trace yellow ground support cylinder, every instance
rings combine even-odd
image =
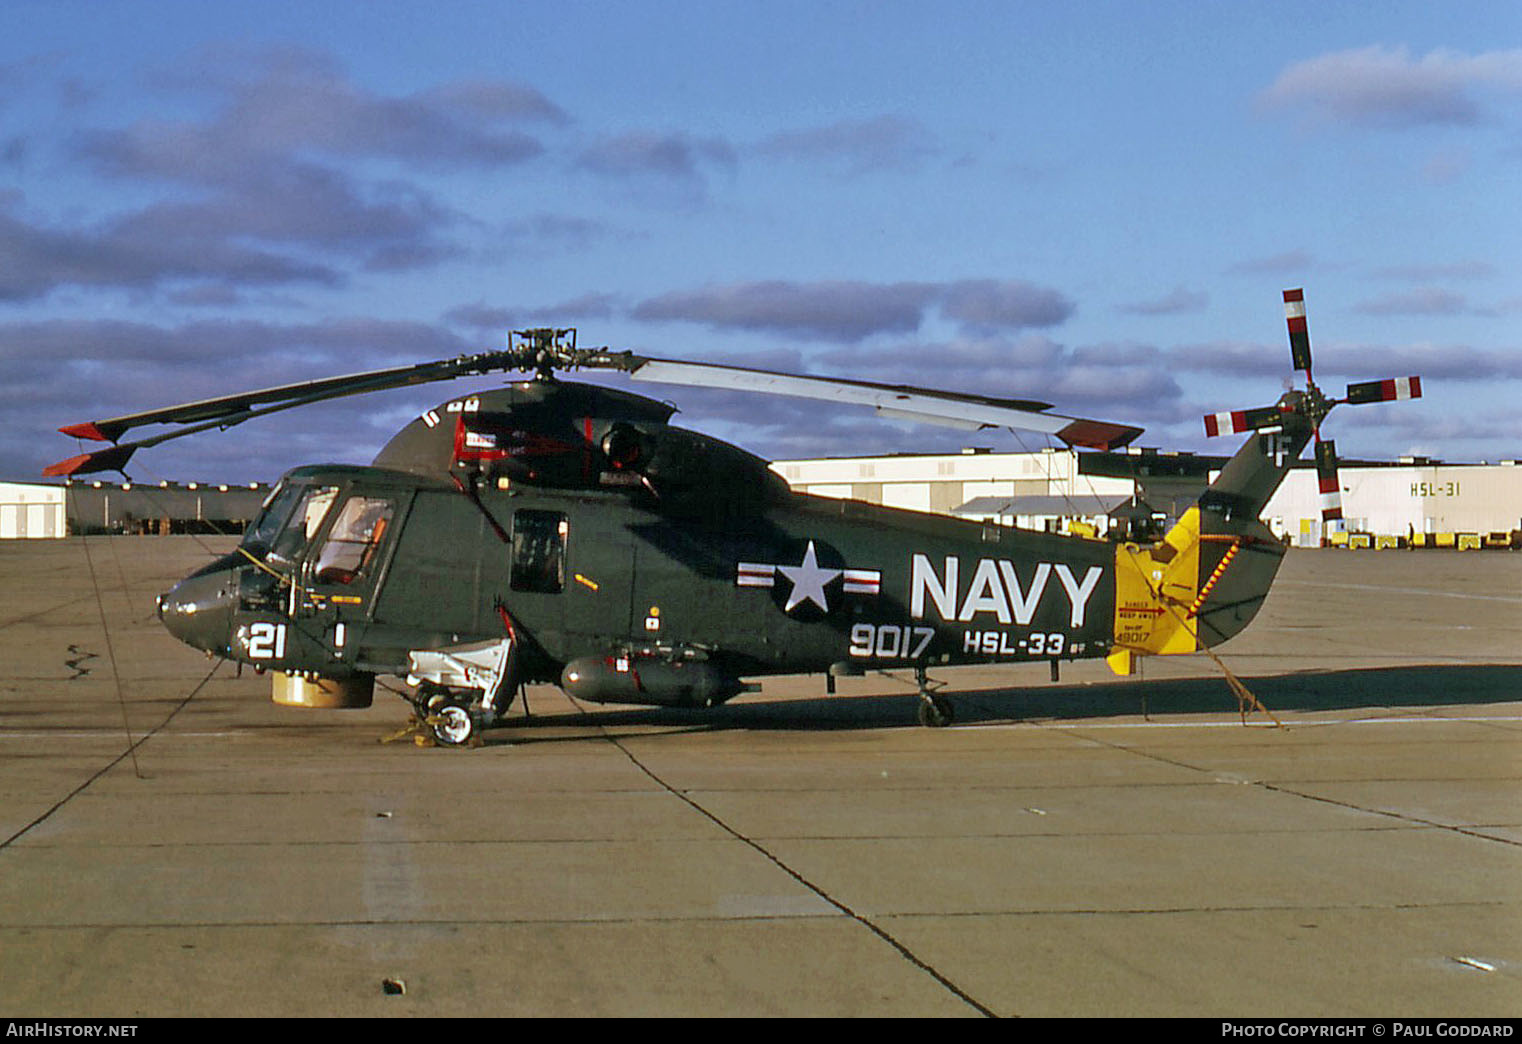
[[[364,674],[344,679],[317,678],[313,680],[277,671],[272,677],[272,699],[277,705],[321,709],[360,709],[372,706],[374,675]]]

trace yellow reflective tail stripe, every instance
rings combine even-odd
[[[1242,546],[1241,542],[1234,542],[1228,549],[1220,562],[1200,590],[1194,601],[1190,606],[1187,614],[1191,619],[1196,615],[1208,596],[1211,590],[1225,571]]]

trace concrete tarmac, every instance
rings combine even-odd
[[[1522,1016],[1522,554],[1511,552],[1292,552],[1258,622],[1219,652],[1281,724],[1255,713],[1244,724],[1220,671],[1205,655],[1146,660],[1143,676],[1116,680],[1099,662],[1067,666],[1055,685],[1044,666],[944,670],[959,724],[940,731],[916,726],[912,677],[846,678],[832,697],[820,677],[767,680],[764,691],[708,713],[575,705],[552,687],[529,690],[530,722],[492,731],[481,749],[451,750],[377,741],[406,724],[408,705],[380,691],[368,711],[301,711],[271,705],[268,679],[207,660],[171,639],[154,619],[152,598],[228,542],[176,537],[0,542],[0,1013],[9,1016],[1206,1016]]]

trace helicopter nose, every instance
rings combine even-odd
[[[218,571],[191,576],[157,597],[157,614],[167,630],[181,641],[197,649],[224,655],[228,653],[233,614],[236,601],[236,579],[232,571]]]

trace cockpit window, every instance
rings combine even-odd
[[[263,505],[260,513],[245,531],[242,545],[249,548],[268,548],[273,541],[288,517],[302,487],[282,486],[271,493]]]
[[[306,546],[320,527],[338,492],[336,485],[300,487],[300,494],[286,524],[280,532],[271,549],[274,555],[289,560],[294,560]]]
[[[270,495],[259,515],[245,532],[242,545],[253,551],[273,551],[289,559],[301,551],[320,525],[337,492],[336,486],[283,485]]]
[[[344,503],[318,554],[314,571],[317,582],[349,584],[370,566],[395,512],[395,504],[393,500],[364,496],[353,496]]]

